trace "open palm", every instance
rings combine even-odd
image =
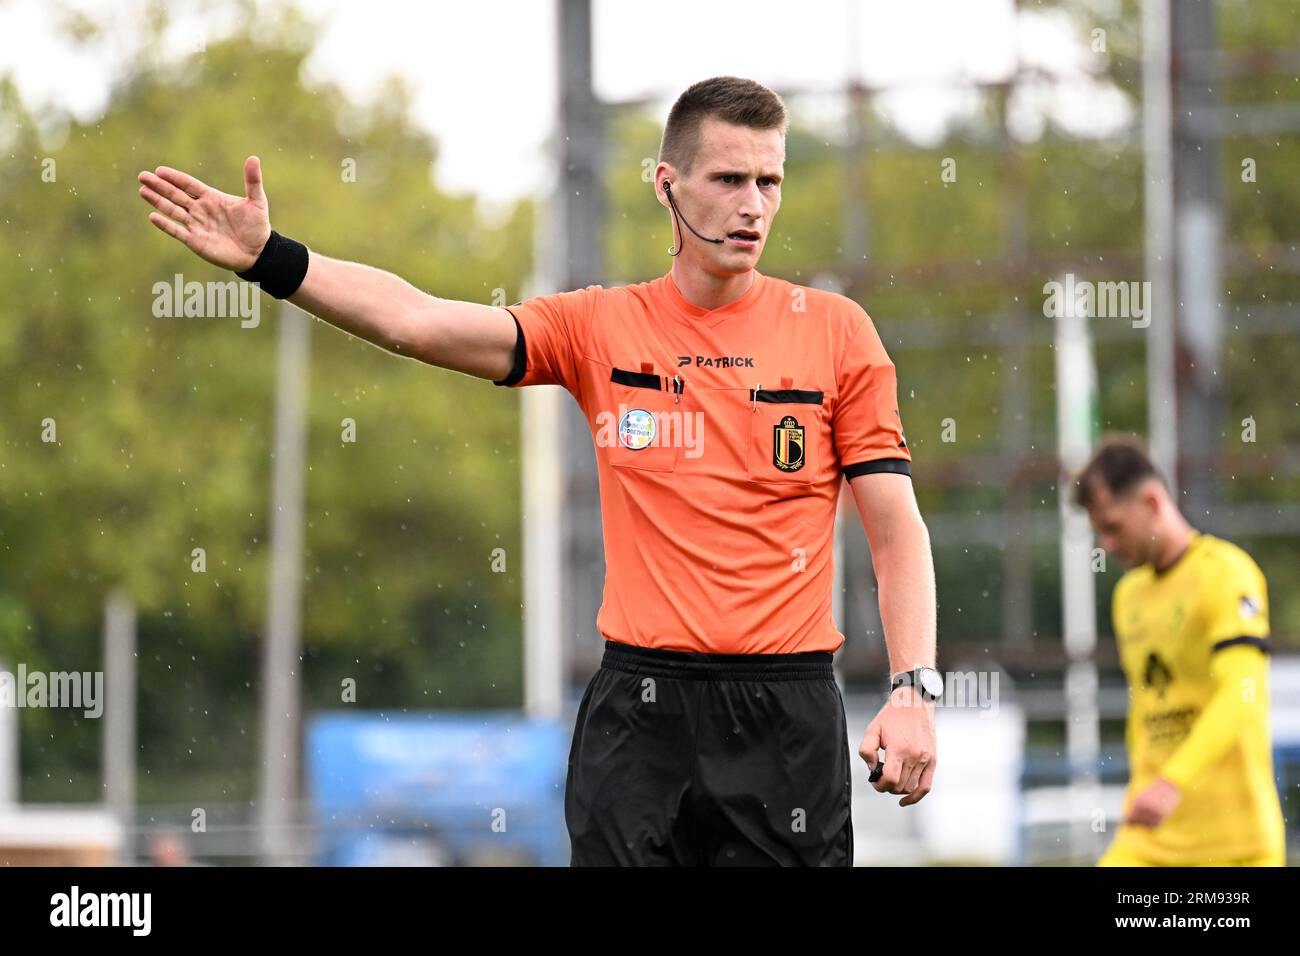
[[[222,192],[181,171],[161,165],[153,172],[141,171],[139,195],[159,211],[149,213],[149,221],[208,262],[233,271],[245,271],[253,265],[270,235],[269,207],[263,190],[260,162],[257,156],[249,156],[244,165],[245,197]]]

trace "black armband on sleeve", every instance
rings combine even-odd
[[[910,461],[906,459],[892,458],[879,459],[851,464],[842,467],[843,476],[849,480],[866,474],[883,473],[894,473],[906,475],[911,477]]]
[[[492,383],[496,386],[511,386],[516,384],[524,377],[526,370],[526,340],[521,326],[515,314],[510,311],[517,331],[512,371],[503,379]]]
[[[1216,642],[1212,647],[1211,652],[1216,652],[1231,646],[1245,645],[1256,647],[1266,654],[1271,654],[1271,646],[1268,639],[1254,636],[1237,636]]]

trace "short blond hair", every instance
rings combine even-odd
[[[706,118],[712,117],[731,124],[760,130],[779,129],[784,138],[788,128],[788,115],[782,99],[770,89],[752,80],[731,76],[718,76],[695,83],[680,95],[671,109],[665,127],[659,152],[659,162],[668,163],[684,175],[691,173],[700,146],[702,126]]]

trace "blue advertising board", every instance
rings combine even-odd
[[[306,732],[306,772],[314,822],[323,835],[317,862],[326,865],[431,865],[528,862],[553,866],[567,866],[569,849],[563,814],[563,794],[571,728],[558,722],[532,720],[515,711],[439,712],[415,713],[326,713],[310,718]]]

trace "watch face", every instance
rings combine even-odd
[[[942,696],[943,690],[943,684],[942,679],[937,671],[930,669],[922,669],[919,674],[920,681],[922,688],[926,694],[934,698],[938,698]]]

